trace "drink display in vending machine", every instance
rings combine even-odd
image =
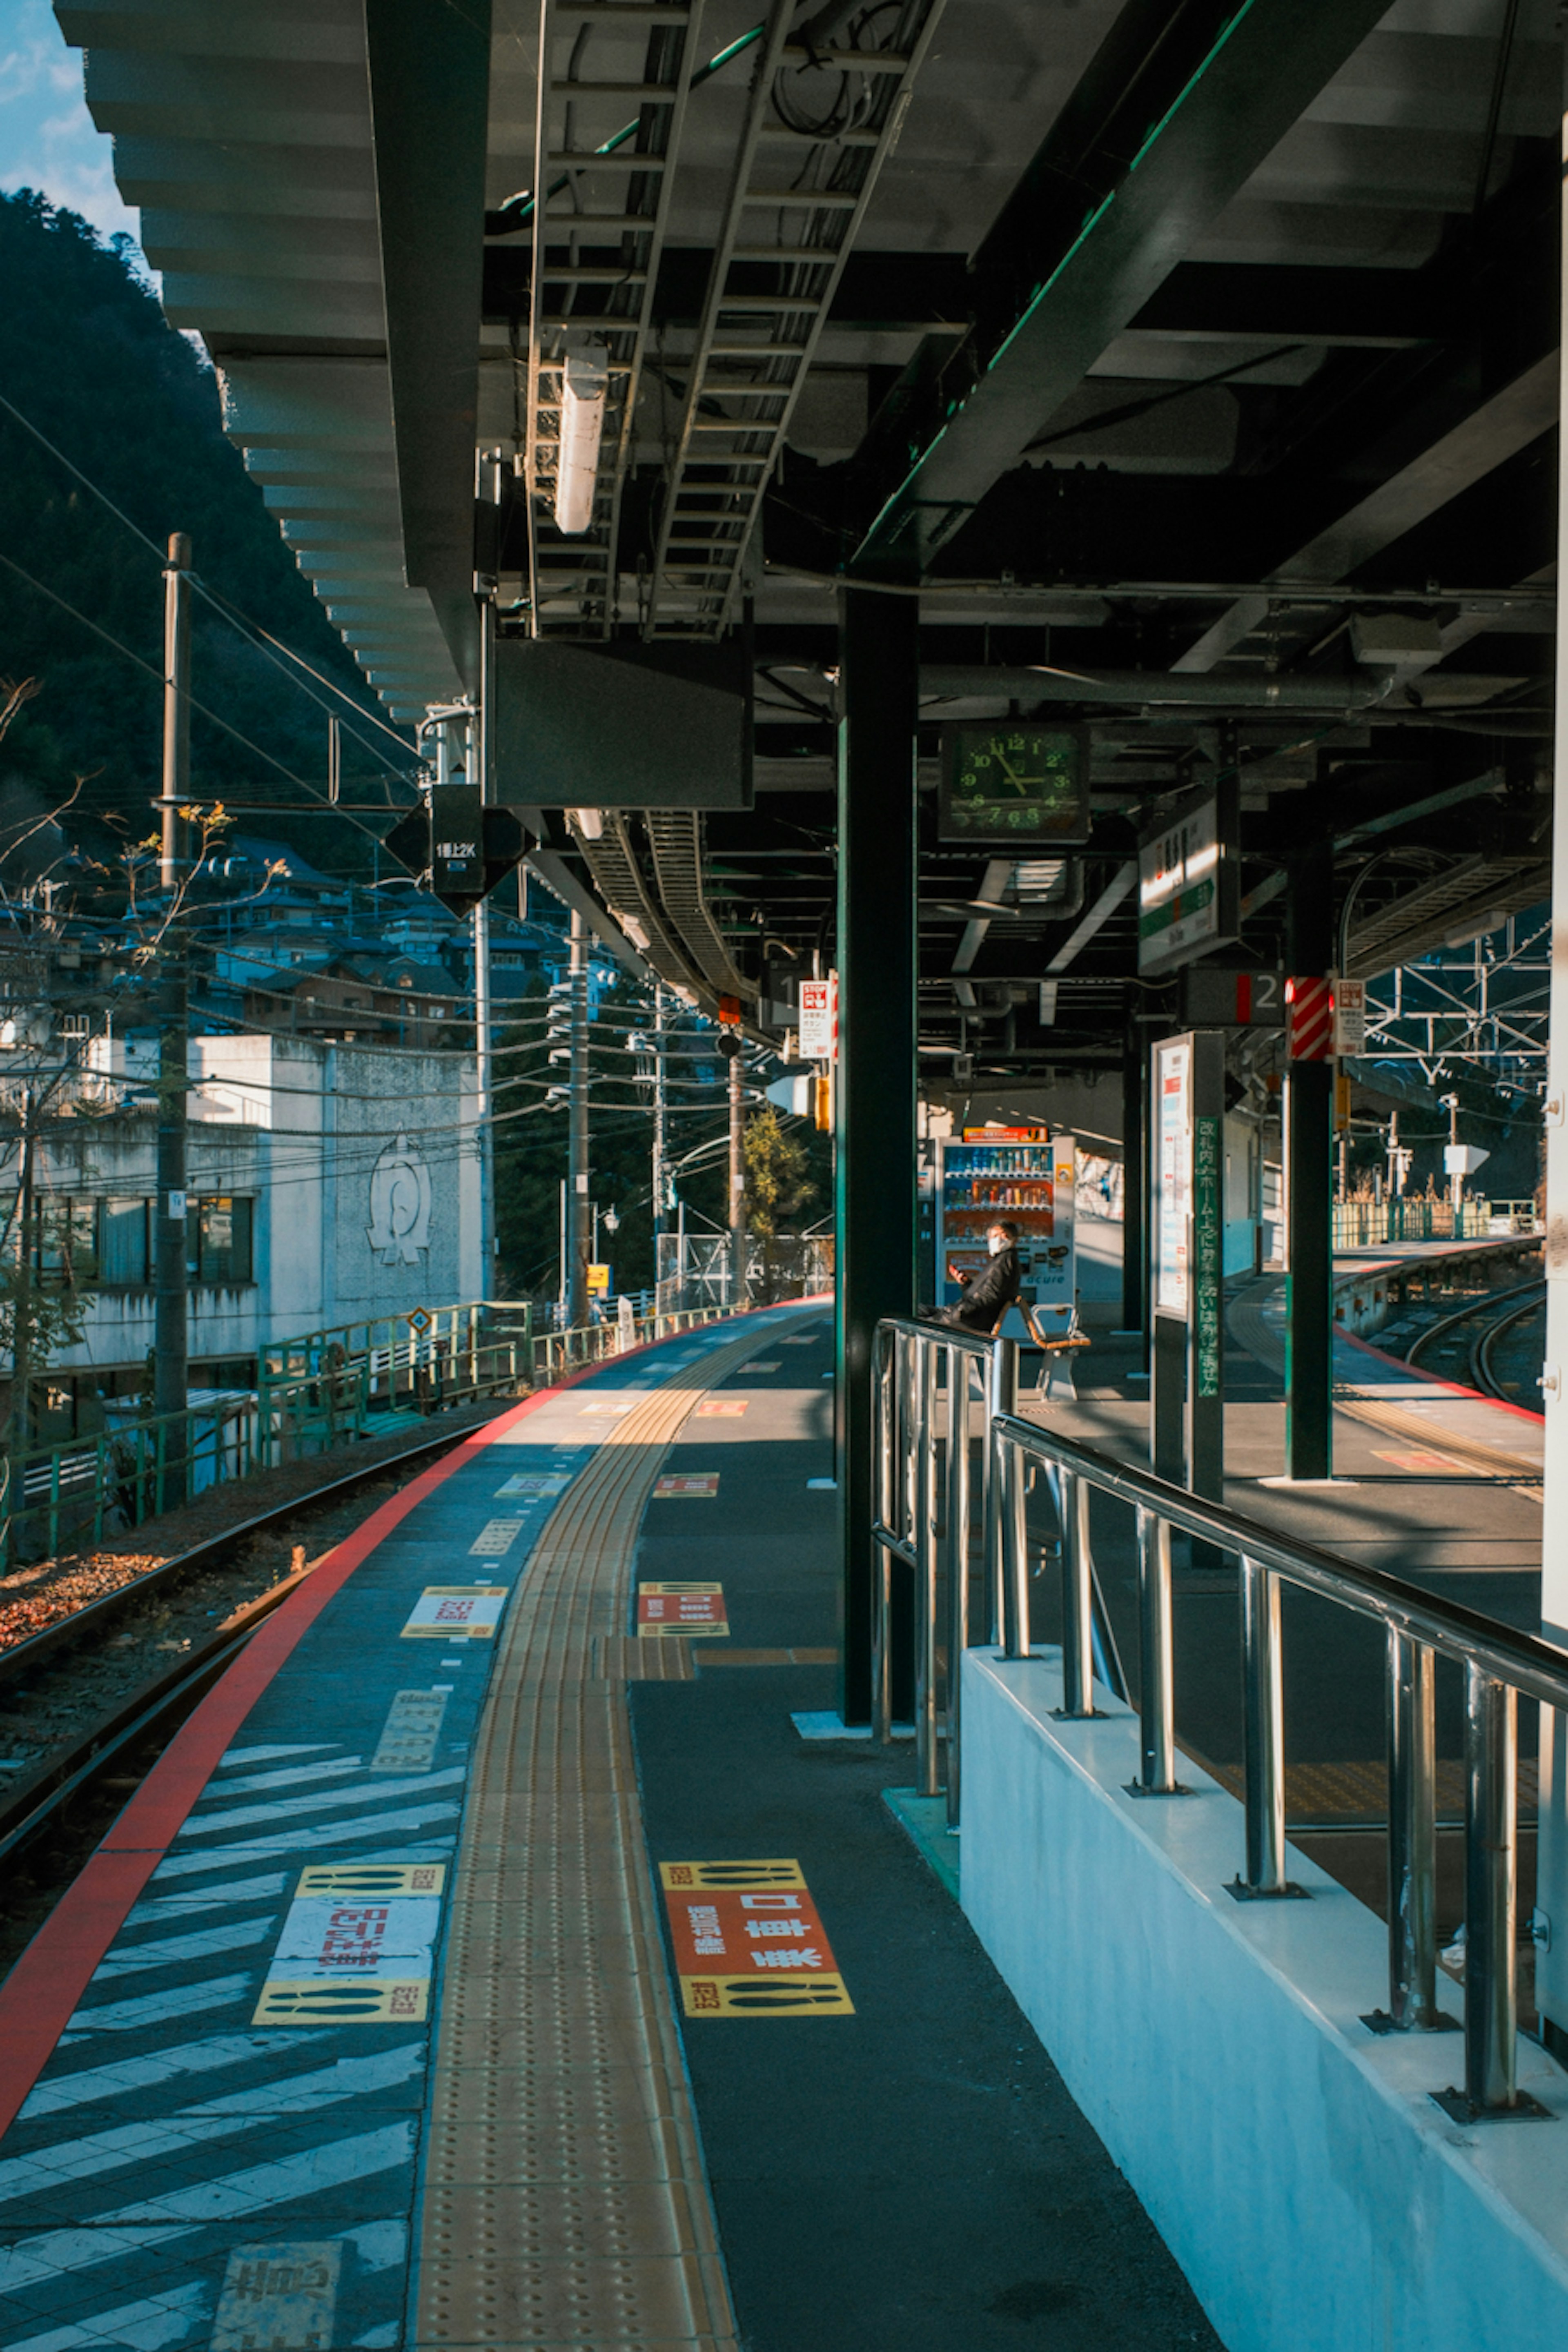
[[[1017,1226],[1023,1297],[1042,1310],[1070,1312],[1075,1301],[1074,1210],[1077,1149],[1072,1136],[1049,1136],[1044,1128],[965,1130],[962,1139],[938,1140],[934,1186],[935,1296],[941,1305],[954,1305],[963,1294],[949,1267],[977,1276],[987,1262],[986,1235],[990,1224],[1001,1219]]]

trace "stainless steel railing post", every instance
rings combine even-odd
[[[891,1737],[891,1667],[890,1619],[893,1552],[880,1540],[874,1545],[873,1573],[875,1579],[871,1669],[872,1689],[872,1736],[874,1740],[885,1745]]]
[[[913,1539],[918,1516],[918,1474],[919,1438],[916,1430],[916,1372],[917,1341],[910,1335],[900,1337],[900,1350],[898,1463],[900,1517],[889,1523],[905,1541]]]
[[[1009,1660],[1029,1657],[1029,1591],[1025,1465],[1020,1449],[1000,1435],[994,1441],[1000,1452],[993,1474],[998,1484],[1002,1538],[999,1569],[1001,1583],[1003,1652]]]
[[[1093,1623],[1089,1520],[1090,1489],[1086,1480],[1064,1469],[1058,1479],[1061,1559],[1063,1692],[1062,1715],[1068,1717],[1086,1717],[1093,1715]]]
[[[876,1418],[876,1514],[881,1525],[890,1526],[893,1486],[893,1362],[896,1341],[879,1329],[875,1339],[873,1402]]]
[[[970,1359],[966,1349],[951,1342],[947,1348],[948,1409],[945,1512],[949,1635],[946,1687],[946,1782],[948,1827],[955,1828],[960,1821],[962,1769],[962,1667],[969,1638],[969,1563],[971,1490],[969,1426]]]
[[[938,1707],[938,1562],[936,1444],[938,1346],[934,1339],[923,1337],[915,1344],[920,1423],[917,1437],[917,1512],[914,1530],[916,1641],[915,1668],[916,1787],[921,1797],[934,1797],[940,1792]]]
[[[1245,1556],[1241,1562],[1242,1650],[1247,1866],[1245,1885],[1253,1895],[1274,1895],[1285,1893],[1285,1802],[1282,1670],[1279,1575]]]
[[[985,1401],[987,1436],[982,1457],[984,1485],[982,1497],[985,1553],[985,1601],[989,1643],[995,1647],[1003,1643],[1003,1598],[1000,1570],[1002,1496],[996,1478],[1000,1457],[989,1436],[990,1425],[998,1414],[1015,1415],[1017,1404],[1018,1353],[1016,1342],[999,1338],[993,1342],[986,1366]]]
[[[1142,1507],[1137,1512],[1141,1667],[1141,1789],[1148,1794],[1177,1793],[1173,1719],[1173,1667],[1171,1529],[1167,1522]]]
[[[1505,2111],[1517,2104],[1515,1997],[1517,1693],[1470,1661],[1466,1665],[1466,1949],[1464,2018],[1467,2099],[1479,2111]]]
[[[1431,2027],[1436,2021],[1435,1656],[1430,1648],[1391,1627],[1387,1636],[1389,1827],[1388,1856],[1389,2013],[1394,2027],[1402,2031]]]

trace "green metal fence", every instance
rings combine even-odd
[[[625,1349],[724,1318],[731,1310],[721,1307],[626,1317],[573,1330],[536,1332],[527,1303],[471,1302],[334,1327],[267,1344],[259,1352],[256,1391],[219,1394],[179,1414],[123,1419],[98,1434],[0,1459],[0,1555],[10,1560],[45,1559],[138,1527],[192,1495],[359,1440],[386,1435],[424,1417],[488,1395],[522,1394]]]

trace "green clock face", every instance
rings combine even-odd
[[[1019,846],[1082,842],[1088,838],[1090,817],[1086,746],[1080,734],[1065,729],[1044,729],[1023,722],[953,727],[945,735],[939,829],[942,840]]]

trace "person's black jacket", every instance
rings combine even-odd
[[[1016,1246],[1010,1244],[990,1259],[984,1272],[967,1286],[961,1299],[948,1310],[948,1320],[988,1336],[994,1332],[1008,1307],[1017,1298],[1020,1287],[1020,1264]]]

